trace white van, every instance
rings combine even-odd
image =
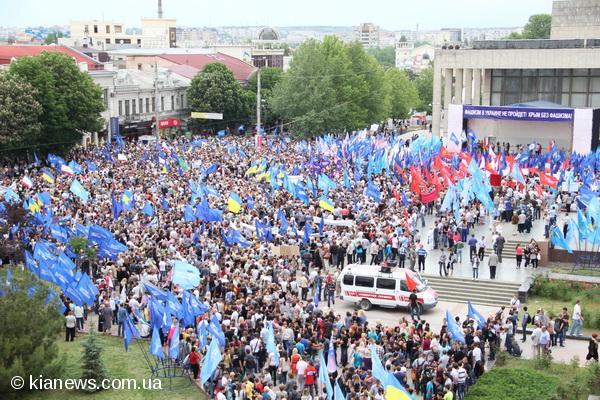
[[[438,301],[438,295],[417,272],[401,268],[383,268],[379,266],[351,264],[344,268],[338,278],[341,286],[341,299],[356,303],[364,310],[368,310],[374,305],[393,308],[409,306],[409,297],[411,293],[408,289],[406,282],[406,273],[417,283],[417,293],[420,312],[435,307]]]

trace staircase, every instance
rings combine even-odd
[[[439,297],[438,300],[465,304],[469,300],[474,304],[496,307],[497,306],[508,305],[513,295],[518,292],[520,284],[511,282],[482,280],[474,281],[470,279],[460,278],[444,278],[432,275],[423,275],[430,285],[437,293]]]
[[[515,253],[515,249],[518,243],[522,248],[526,247],[529,242],[528,240],[524,241],[512,239],[505,239],[505,243],[502,252],[502,258],[512,259],[516,259]],[[485,248],[485,256],[489,256],[493,249],[491,246]],[[466,250],[468,252],[468,246]]]

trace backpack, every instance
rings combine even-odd
[[[527,324],[531,324],[532,320],[531,316],[528,312],[526,322]]]

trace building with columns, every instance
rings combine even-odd
[[[532,40],[476,41],[468,48],[449,45],[435,51],[434,72],[432,132],[442,135],[448,133],[449,105],[504,106],[539,101],[559,107],[578,109],[600,109],[600,7],[592,7],[589,3],[599,3],[589,0],[555,1],[553,10],[560,13],[555,23],[553,18],[552,35],[559,39]],[[585,38],[574,37],[577,33],[572,21],[580,21],[582,17],[577,15],[584,5],[586,10],[595,12],[595,16],[586,16],[585,21]]]

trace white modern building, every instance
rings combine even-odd
[[[434,46],[425,44],[417,47],[416,48],[412,42],[396,42],[395,55],[395,66],[400,69],[406,69],[418,73],[422,70],[429,67],[433,61],[435,53],[435,49]]]
[[[356,38],[363,46],[364,49],[371,48],[379,48],[379,27],[372,23],[361,23],[355,30]]]
[[[515,40],[474,42],[471,48],[449,46],[436,50],[434,68],[433,109],[432,128],[434,133],[448,136],[452,134],[459,135],[462,130],[478,129],[481,136],[492,137],[499,141],[510,139],[512,143],[530,143],[538,138],[542,141],[554,140],[565,148],[583,151],[595,148],[598,144],[600,110],[600,7],[590,7],[591,2],[598,5],[598,1],[582,0],[555,1],[554,11],[560,10],[562,16],[557,18],[552,27],[552,38],[548,40]],[[532,104],[544,105],[538,110],[524,110],[537,125],[528,125],[527,130],[533,137],[523,135],[523,120],[519,119],[520,111],[509,108],[527,107]],[[588,38],[562,38],[577,34],[570,20],[582,21],[581,8],[597,14],[583,18],[586,22],[583,31]],[[571,114],[570,119],[557,121],[552,115]],[[483,106],[478,111],[466,106]],[[536,118],[538,114],[549,118]]]

